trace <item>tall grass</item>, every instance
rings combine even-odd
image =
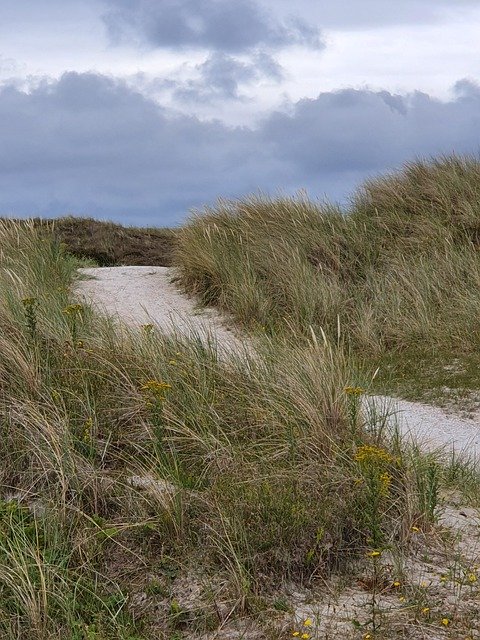
[[[421,517],[424,500],[415,487],[418,470],[400,448],[385,441],[381,430],[363,417],[356,372],[341,348],[312,334],[302,346],[267,341],[254,357],[248,352],[219,359],[214,345],[178,336],[165,336],[148,326],[136,333],[97,317],[71,299],[70,289],[76,264],[55,241],[29,223],[0,224],[0,426],[0,637],[28,639],[170,638],[184,626],[202,633],[224,622],[216,601],[228,602],[228,611],[251,607],[257,598],[288,579],[300,582],[341,570],[367,549],[401,542],[412,521]],[[185,576],[210,575],[204,610],[187,610],[178,603],[176,575],[181,570]],[[305,202],[297,206],[298,218],[315,228],[317,211]],[[340,232],[345,220],[333,214],[324,224],[331,234]],[[299,302],[293,290],[286,287],[291,313]],[[307,242],[310,232],[298,224],[298,234]],[[269,210],[265,212],[266,230],[274,219]],[[267,302],[271,293],[265,280],[263,290]],[[241,253],[241,242],[231,244]]]
[[[214,303],[233,313],[237,320],[251,328],[276,334],[280,332],[308,335],[311,327],[324,330],[334,340],[340,324],[345,343],[356,352],[369,355],[406,349],[474,351],[479,344],[480,264],[478,250],[480,234],[480,163],[476,158],[452,156],[406,164],[401,171],[365,182],[355,193],[347,214],[334,206],[312,202],[303,195],[271,199],[260,195],[236,201],[219,201],[216,206],[195,214],[180,232],[175,257],[180,274],[180,281],[186,290],[200,295],[206,303]]]

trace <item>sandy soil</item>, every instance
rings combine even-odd
[[[148,323],[154,324],[164,331],[179,331],[187,335],[211,336],[221,350],[239,350],[243,348],[241,339],[227,328],[221,316],[213,309],[199,309],[195,300],[184,295],[172,284],[173,270],[164,267],[125,266],[127,267],[85,268],[79,271],[90,279],[78,281],[77,294],[89,301],[100,310],[118,317],[129,326],[138,326]],[[389,425],[396,423],[403,434],[408,434],[430,449],[442,446],[447,454],[454,449],[456,453],[473,458],[480,458],[480,422],[449,414],[437,407],[380,396],[368,400],[369,409],[380,423],[387,413]]]
[[[438,448],[442,448],[446,455],[453,451],[463,458],[474,459],[480,459],[480,424],[479,420],[463,418],[445,411],[441,408],[417,402],[412,402],[385,396],[376,396],[368,399],[369,410],[378,416],[379,421],[384,420],[386,415],[390,424],[395,423],[401,432],[429,450]]]
[[[204,309],[197,306],[197,301],[184,295],[171,282],[174,276],[173,270],[165,267],[127,266],[123,267],[81,268],[80,273],[89,279],[78,281],[76,288],[77,294],[83,297],[100,311],[118,317],[129,326],[140,326],[146,324],[154,324],[161,330],[167,332],[177,331],[190,336],[199,335],[203,338],[212,337],[219,347],[227,349],[240,348],[241,344],[240,339],[227,327],[225,322],[214,309]]]

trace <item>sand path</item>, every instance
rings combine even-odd
[[[172,284],[173,270],[163,267],[125,266],[127,267],[85,268],[79,271],[90,279],[78,281],[76,290],[79,296],[90,302],[99,310],[118,317],[129,326],[138,326],[148,323],[154,324],[164,331],[179,331],[186,335],[212,336],[219,349],[228,351],[245,348],[240,338],[226,328],[221,316],[213,309],[199,309],[195,300],[184,295]],[[446,452],[456,451],[460,455],[480,460],[480,421],[461,418],[436,407],[382,396],[369,399],[369,403],[378,416],[388,414],[388,421],[397,423],[402,433],[413,438],[428,449],[443,447]]]
[[[165,332],[177,331],[188,336],[199,335],[203,337],[212,336],[219,347],[228,350],[241,347],[240,339],[227,329],[219,313],[214,308],[205,309],[198,306],[195,300],[182,294],[172,282],[174,275],[173,271],[167,267],[126,266],[120,267],[85,268],[78,270],[90,279],[77,281],[76,290],[77,294],[84,298],[100,311],[118,317],[126,324],[133,327],[152,323]]]

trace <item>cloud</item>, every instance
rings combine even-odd
[[[15,60],[11,58],[7,58],[1,55],[0,56],[0,75],[7,75],[18,73],[20,69],[19,63]]]
[[[434,155],[442,153],[477,153],[480,146],[480,91],[477,85],[467,80],[457,83],[457,98],[449,102],[442,102],[422,92],[416,92],[406,96],[394,95],[387,92],[349,89],[321,94],[315,99],[298,101],[291,114],[273,113],[263,125],[261,134],[266,144],[275,141],[274,152],[277,158],[288,160],[299,178],[305,175],[312,185],[311,177],[346,171],[354,171],[367,174],[392,168],[415,155]]]
[[[216,99],[241,99],[240,86],[267,79],[274,82],[282,81],[283,76],[282,67],[266,52],[255,53],[249,60],[244,61],[221,52],[215,52],[210,55],[206,61],[196,66],[197,78],[175,83],[173,95],[174,99],[184,102],[210,102]]]
[[[352,0],[318,0],[314,3],[310,0],[296,0],[295,9],[300,15],[308,15],[311,20],[322,28],[345,29],[362,29],[374,26],[383,26],[431,24],[445,19],[445,15],[450,11],[458,18],[465,11],[478,8],[478,0]],[[291,11],[291,0],[275,0],[277,14],[284,14],[288,15]]]
[[[107,0],[108,9],[103,18],[111,40],[115,43],[129,41],[156,47],[177,49],[190,47],[235,53],[243,52],[258,48],[271,47],[275,48],[298,44],[319,48],[324,47],[318,30],[299,18],[293,18],[280,22],[269,12],[260,7],[254,0]]]
[[[59,81],[42,83],[27,93],[12,84],[0,88],[0,214],[59,216],[68,212],[114,219],[130,223],[163,225],[181,221],[189,208],[212,202],[219,196],[234,197],[257,190],[274,193],[280,188],[289,193],[305,187],[313,197],[327,195],[332,199],[343,199],[362,178],[393,168],[414,157],[443,153],[478,153],[480,124],[480,87],[467,79],[456,83],[454,99],[444,103],[420,92],[396,96],[385,91],[349,90],[321,93],[317,98],[292,104],[288,112],[273,112],[255,128],[227,126],[218,121],[207,122],[191,117],[173,114],[118,80],[95,74],[66,73]]]
[[[255,173],[260,172],[268,182],[269,167],[262,171],[262,149],[256,149],[255,135],[250,130],[230,129],[219,123],[201,122],[191,117],[171,115],[152,101],[115,80],[95,74],[66,73],[58,82],[45,83],[26,94],[12,85],[0,89],[0,214],[58,215],[70,212],[109,217],[139,223],[169,224],[182,217],[190,206],[201,205],[206,200],[222,193],[234,195],[244,188],[254,190],[257,185]],[[256,161],[246,164],[249,152],[254,153]]]

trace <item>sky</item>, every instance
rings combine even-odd
[[[70,214],[113,220],[127,224],[161,226],[180,224],[192,211],[213,205],[218,198],[235,198],[258,192],[274,196],[305,191],[312,198],[346,205],[363,180],[400,168],[404,162],[449,153],[480,155],[480,3],[475,0],[268,0],[0,0],[0,215],[55,217]]]

